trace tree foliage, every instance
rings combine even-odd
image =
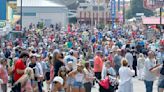
[[[152,16],[153,15],[153,11],[146,9],[143,7],[143,0],[131,0],[131,2],[129,10],[127,10],[126,15],[127,18],[129,19],[135,17],[136,17],[136,13],[144,13],[145,16]]]

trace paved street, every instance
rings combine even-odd
[[[133,78],[134,91],[135,92],[145,92],[145,86],[143,81],[139,81],[139,80],[135,78],[134,80]],[[98,84],[96,84],[95,87],[92,88],[92,92],[100,92],[98,91],[99,87]],[[157,81],[154,83],[153,92],[157,92]],[[45,90],[46,88],[46,84],[43,85],[45,85],[44,88]],[[8,91],[9,92],[10,92],[10,87]],[[46,92],[47,92],[47,91],[46,90]]]
[[[145,90],[145,86],[143,81],[139,81],[139,80],[135,78],[134,80],[133,78],[134,91],[135,92],[147,92]],[[154,84],[153,92],[157,92],[157,80]],[[98,86],[95,87],[97,88],[93,88],[92,91],[93,92],[98,92]]]

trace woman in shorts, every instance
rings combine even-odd
[[[77,64],[77,68],[78,69],[74,70],[68,74],[70,76],[74,78],[73,88],[72,92],[85,92],[84,84],[82,83],[84,83],[85,75],[84,71],[83,70],[84,66],[80,63]]]
[[[163,59],[163,64],[160,64],[155,67],[151,70],[151,72],[157,75],[159,75],[158,84],[158,92],[164,92],[164,61]]]

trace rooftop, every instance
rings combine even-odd
[[[51,1],[45,0],[22,0],[23,7],[66,7],[64,5],[58,4]],[[20,7],[21,5],[21,0],[17,0],[17,6]]]

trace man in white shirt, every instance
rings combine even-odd
[[[133,56],[129,49],[127,49],[127,54],[126,52],[125,57],[128,61],[128,67],[129,65],[131,69],[132,68],[133,62]]]
[[[35,75],[37,79],[38,84],[38,88],[39,92],[43,92],[42,88],[43,78],[44,80],[44,75],[42,66],[40,58],[42,57],[40,55],[36,55],[37,59],[35,70]]]
[[[76,66],[77,62],[77,57],[74,56],[78,53],[72,50],[69,52],[69,55],[65,56],[64,61],[67,66],[68,62],[72,61],[73,69],[77,69],[76,68],[77,64]]]
[[[145,62],[144,75],[144,79],[146,90],[146,92],[153,92],[153,83],[156,78],[156,77],[151,71],[156,65],[156,63],[155,56],[153,51],[149,51],[148,53],[148,57]]]

